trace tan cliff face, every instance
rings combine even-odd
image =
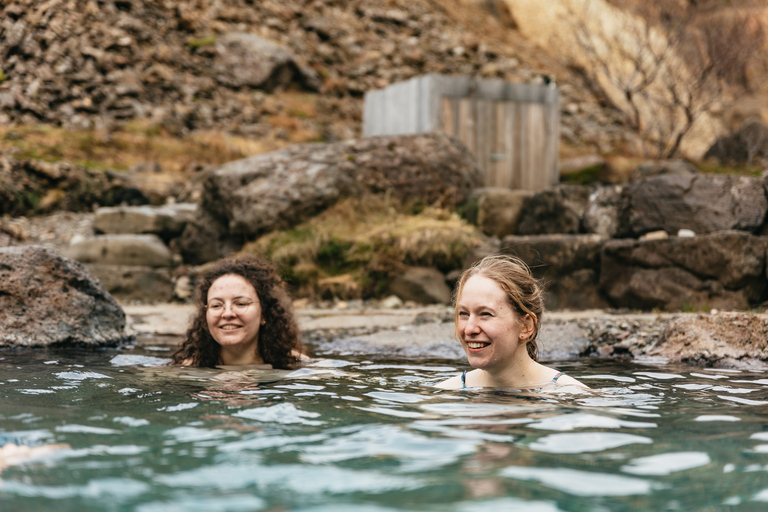
[[[635,96],[633,103],[638,110],[639,128],[654,137],[663,137],[665,125],[685,123],[684,113],[681,109],[655,108],[655,104],[669,104],[687,94],[698,94],[700,98],[694,123],[682,141],[681,152],[692,159],[699,159],[718,136],[740,119],[761,113],[768,105],[768,63],[759,57],[761,51],[755,51],[755,57],[746,61],[741,80],[728,84],[724,90],[715,92],[703,91],[700,87],[700,69],[696,68],[681,48],[656,26],[649,25],[645,19],[625,9],[620,9],[605,0],[553,0],[544,4],[536,0],[504,0],[519,32],[553,59],[584,69],[587,75],[593,78],[613,105],[631,116],[633,106],[627,100],[623,85],[639,79],[637,73],[639,64],[632,59],[645,60],[648,67],[654,66],[647,61],[663,55],[652,84],[645,90],[648,98]],[[695,14],[691,22],[697,26],[715,23],[726,25],[734,17],[745,18],[753,28],[768,28],[768,7],[743,7],[738,10],[710,9]],[[580,28],[589,32],[588,45],[579,36]],[[740,114],[736,116],[728,114],[733,105],[740,105]],[[745,96],[745,92],[750,92],[751,102],[738,101]],[[725,125],[724,118],[737,119]],[[764,40],[762,46],[764,50],[768,42]]]

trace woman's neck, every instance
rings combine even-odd
[[[221,347],[220,354],[220,361],[222,365],[248,365],[263,364],[264,362],[260,355],[250,347],[234,347]]]
[[[498,370],[492,369],[484,370],[480,370],[481,384],[485,387],[514,388],[526,388],[536,386],[541,384],[547,380],[547,368],[530,358],[526,351],[521,357],[515,358],[513,364],[505,366],[504,368]]]

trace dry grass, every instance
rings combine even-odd
[[[150,162],[157,163],[164,172],[183,172],[193,165],[215,165],[276,149],[285,145],[274,141],[252,140],[215,133],[195,133],[186,138],[180,138],[167,135],[155,126],[146,123],[134,122],[121,130],[108,133],[96,131],[72,130],[45,125],[0,127],[0,151],[20,159],[32,158],[55,162],[64,161],[92,168],[127,170],[139,164]]]
[[[417,213],[409,211],[408,205],[395,204],[380,196],[346,199],[314,218],[288,231],[268,234],[246,246],[242,251],[261,254],[275,263],[289,282],[295,287],[296,296],[352,298],[366,298],[382,294],[391,275],[407,265],[435,266],[445,271],[460,267],[469,251],[480,243],[478,232],[454,213],[435,208],[427,208]]]
[[[287,91],[266,97],[264,119],[274,130],[266,138],[252,139],[229,135],[219,132],[196,132],[184,137],[171,136],[159,126],[148,121],[133,121],[121,128],[110,132],[95,130],[74,130],[46,125],[0,126],[0,151],[20,159],[39,159],[52,162],[64,161],[96,169],[128,170],[147,162],[159,165],[163,172],[182,173],[197,165],[218,165],[235,160],[280,149],[290,144],[319,140],[320,133],[313,124],[318,115],[317,108],[318,95],[292,91]],[[282,137],[274,136],[281,128],[285,133]]]

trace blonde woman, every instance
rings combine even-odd
[[[559,386],[572,386],[587,387],[575,379],[539,363],[536,339],[540,328],[543,311],[542,291],[526,264],[518,258],[504,255],[496,255],[486,257],[465,271],[458,282],[454,298],[456,335],[465,350],[469,364],[475,369],[440,382],[437,387],[445,389],[480,388],[502,388],[525,389]]]

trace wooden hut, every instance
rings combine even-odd
[[[558,162],[560,122],[559,93],[554,85],[517,84],[501,80],[483,80],[460,76],[429,74],[366,93],[364,100],[363,136],[407,134],[435,131],[447,133],[462,141],[474,155],[485,178],[485,185],[526,190],[541,190],[559,182]]]

